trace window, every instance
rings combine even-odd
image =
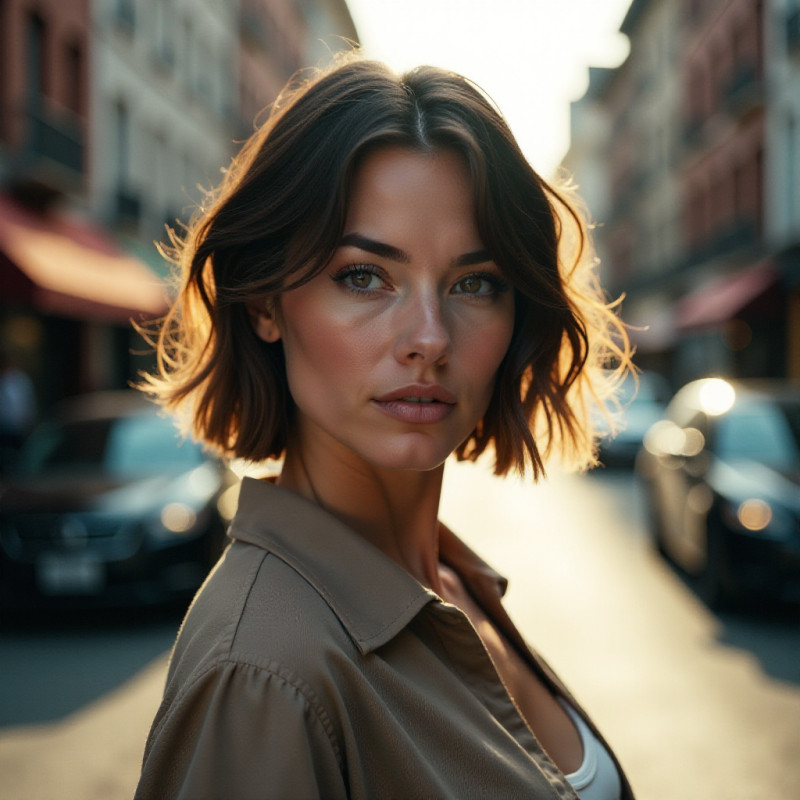
[[[737,219],[741,219],[745,217],[747,212],[747,201],[746,170],[744,164],[739,163],[734,168],[733,179],[735,212]]]
[[[152,412],[114,418],[98,418],[60,424],[52,422],[44,424],[34,432],[21,454],[20,463],[21,471],[26,475],[47,474],[103,474],[119,478],[128,478],[155,473],[174,474],[202,464],[204,460],[202,448],[193,442],[181,442],[175,426],[170,420]]]
[[[790,113],[786,120],[785,135],[785,162],[787,169],[787,173],[784,177],[786,189],[786,219],[793,225],[800,223],[800,208],[798,202],[798,182],[800,182],[800,164],[798,160],[800,156],[800,148],[798,148],[798,128],[796,118]]]
[[[797,406],[781,408],[778,404],[765,404],[747,406],[720,419],[713,440],[713,449],[720,458],[728,460],[748,459],[767,464],[778,470],[789,471],[796,470],[800,464],[800,455],[797,438],[791,426],[800,424],[798,417],[800,410]]]
[[[134,0],[116,0],[115,7],[115,15],[116,21],[120,28],[132,33],[135,27],[135,5]]]
[[[46,43],[47,34],[45,21],[36,13],[29,15],[27,26],[26,70],[28,94],[30,99],[37,99],[41,96],[47,94]]]
[[[118,182],[120,186],[124,187],[127,183],[129,172],[130,150],[130,128],[129,113],[125,104],[121,100],[115,104],[116,151],[116,161],[118,173]]]
[[[65,105],[71,110],[80,116],[83,112],[83,55],[79,45],[71,45],[66,48],[65,59],[66,90],[65,99]]]

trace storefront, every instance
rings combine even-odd
[[[137,371],[145,346],[130,322],[152,320],[163,314],[167,306],[166,283],[141,261],[123,251],[113,238],[95,224],[73,216],[34,213],[9,197],[0,195],[0,349],[33,379],[40,411],[65,396],[92,390],[124,387]]]

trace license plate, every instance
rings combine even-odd
[[[103,564],[92,557],[76,555],[49,554],[42,557],[37,564],[37,576],[40,589],[45,593],[51,595],[80,594],[98,594],[105,586],[105,574]]]

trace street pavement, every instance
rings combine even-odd
[[[465,533],[474,547],[512,580],[506,606],[531,645],[544,655],[591,714],[620,757],[640,800],[800,800],[800,621],[796,617],[763,620],[733,615],[719,618],[708,611],[656,554],[647,535],[642,498],[630,475],[601,470],[589,476],[553,476],[545,485],[532,487],[514,479],[489,484],[477,473],[459,466],[459,478],[448,485],[442,508],[443,519]]]
[[[647,536],[641,499],[630,474],[604,471],[588,476],[553,476],[537,487],[516,478],[499,481],[473,465],[450,465],[445,485],[441,518],[511,581],[506,606],[528,640],[554,667],[593,716],[621,758],[640,800],[800,800],[800,621],[794,615],[711,614],[654,551]],[[87,631],[50,634],[0,630],[0,720],[12,720],[0,728],[0,800],[123,800],[133,796],[143,744],[163,686],[169,637],[178,620],[159,619],[150,627],[139,621],[123,645],[118,630],[91,638]],[[86,692],[87,685],[102,687],[97,697]],[[129,663],[130,674],[119,673],[119,663]]]

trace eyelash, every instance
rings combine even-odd
[[[354,264],[343,268],[332,276],[333,281],[343,286],[345,290],[357,296],[370,295],[379,290],[360,288],[348,283],[348,278],[356,274],[366,274],[373,275],[388,283],[383,271],[374,265],[366,264]],[[492,300],[509,290],[509,285],[498,274],[486,272],[474,272],[463,276],[457,281],[455,286],[469,279],[476,279],[486,281],[492,289],[488,292],[475,293],[463,292],[456,293],[478,300]]]
[[[490,285],[491,289],[489,292],[476,294],[463,292],[462,294],[473,297],[484,299],[493,299],[509,290],[509,284],[496,274],[487,272],[475,272],[464,276],[455,284],[457,285],[468,279],[477,279],[485,281]]]
[[[342,269],[332,276],[333,281],[344,287],[347,291],[358,296],[368,295],[377,290],[359,288],[347,282],[347,279],[356,274],[367,274],[376,276],[386,282],[383,272],[378,268],[372,265],[366,264],[353,264]]]

